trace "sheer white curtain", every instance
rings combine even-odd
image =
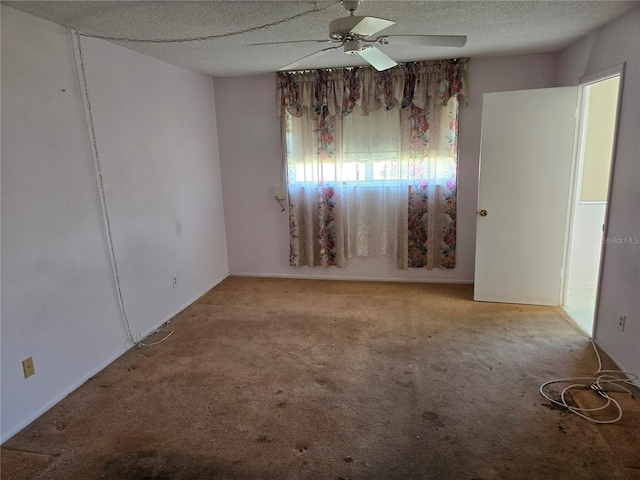
[[[407,171],[403,172],[400,156],[401,150],[399,109],[387,110],[380,108],[366,115],[349,115],[342,118],[342,137],[341,168],[347,178],[342,185],[341,194],[344,203],[346,247],[349,256],[371,256],[384,255],[396,257],[398,253],[398,238],[402,224],[402,215],[405,210],[408,184],[407,180]]]
[[[291,248],[291,265],[344,266],[348,257],[382,255],[395,256],[399,267],[452,268],[455,264],[455,218],[458,94],[462,92],[467,62],[438,61],[417,63],[378,73],[368,68],[278,74],[277,102],[285,118]]]
[[[331,133],[321,130],[314,136],[299,133],[318,129],[318,121],[306,111],[299,118],[286,114],[287,130],[287,155],[289,170],[289,194],[294,205],[303,206],[304,214],[299,216],[298,235],[306,235],[299,243],[313,248],[313,240],[327,234],[326,229],[337,228],[337,239],[321,252],[322,257],[334,249],[337,253],[330,258],[318,259],[320,264],[335,261],[339,266],[344,265],[345,257],[383,255],[397,257],[399,236],[406,216],[408,182],[406,162],[404,166],[400,163],[401,143],[399,110],[378,109],[366,116],[358,115],[339,116],[333,119]],[[318,145],[317,135],[331,136],[332,149],[320,149],[320,155],[315,155]],[[315,220],[319,200],[322,217],[326,219],[317,226],[306,223],[308,219]],[[312,250],[298,253],[313,261],[314,255]]]

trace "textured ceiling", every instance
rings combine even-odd
[[[39,1],[1,2],[11,7],[86,33],[136,39],[171,39],[228,34],[276,22],[309,11],[313,12],[268,27],[237,35],[197,42],[175,43],[148,43],[114,42],[134,50],[213,76],[230,76],[271,72],[300,58],[328,46],[320,43],[303,43],[251,46],[255,43],[327,38],[329,21],[347,14],[338,1],[257,1]],[[364,0],[356,14],[395,20],[396,24],[382,31],[380,35],[406,35],[425,34],[468,35],[467,45],[463,48],[387,46],[378,47],[398,62],[444,58],[552,52],[557,51],[640,5],[640,1],[390,1]],[[316,68],[362,64],[339,49],[314,58],[299,68]]]

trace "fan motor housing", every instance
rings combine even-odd
[[[334,40],[341,41],[351,38],[357,37],[357,35],[350,33],[361,21],[364,17],[354,16],[348,17],[341,17],[330,22],[329,27],[329,37]]]

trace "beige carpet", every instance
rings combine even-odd
[[[55,460],[55,456],[39,453],[2,447],[1,450],[1,474],[3,479],[35,479]]]
[[[568,321],[560,308],[480,303],[472,302],[472,286],[346,282],[230,277],[170,322],[174,333],[168,340],[152,348],[133,349],[3,445],[7,448],[41,453],[54,459],[36,476],[5,476],[15,458],[2,457],[2,479],[129,479],[133,480],[240,479],[385,479],[483,479],[631,479],[640,454],[626,448],[623,459],[614,443],[628,441],[624,425],[611,425],[607,435],[601,428],[550,404],[537,392],[540,384],[553,378],[593,373],[597,364],[589,339]],[[640,415],[637,398],[629,400],[624,418],[636,423]],[[605,366],[613,366],[605,356]]]

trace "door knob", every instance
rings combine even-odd
[[[479,216],[486,217],[488,215],[488,211],[486,209],[482,209],[483,210],[480,210],[479,214],[481,215]]]

